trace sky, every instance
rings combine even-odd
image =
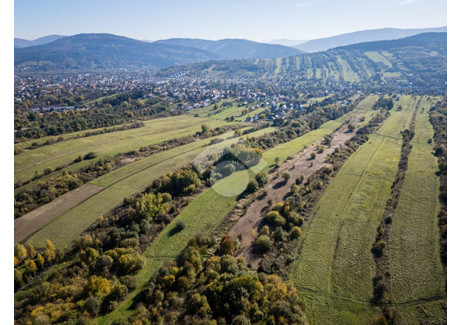
[[[241,38],[264,42],[276,39],[308,40],[361,30],[389,27],[398,28],[413,28],[438,27],[447,25],[447,0],[275,0],[131,0],[127,1],[113,0],[15,0],[14,5],[14,36],[30,40],[53,34],[69,36],[80,33],[109,33],[141,40],[155,40],[176,37],[201,38],[214,40],[226,38]]]

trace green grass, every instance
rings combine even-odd
[[[437,159],[432,153],[434,147],[426,142],[433,137],[433,130],[429,120],[429,109],[433,104],[424,99],[419,106],[425,108],[423,113],[419,110],[416,121],[415,135],[411,142],[412,150],[409,156],[408,167],[398,204],[393,220],[389,242],[389,255],[392,291],[396,303],[405,303],[423,300],[441,299],[446,297],[445,278],[440,258],[439,236],[439,229],[437,225],[437,215],[439,207],[438,197],[439,181],[435,173],[437,169]],[[409,314],[413,313],[413,309],[407,309]],[[441,312],[441,319],[446,317]],[[439,311],[434,314],[439,315]]]
[[[379,97],[378,95],[374,95],[372,94],[363,99],[357,106],[357,109],[371,110],[372,108],[372,107],[378,99]]]
[[[375,239],[376,231],[387,200],[391,192],[391,185],[397,170],[400,153],[401,141],[398,133],[408,126],[414,106],[413,104],[401,112],[393,112],[377,132],[350,157],[333,180],[314,209],[313,214],[306,223],[299,248],[299,252],[291,271],[291,278],[307,304],[307,315],[312,323],[323,324],[343,324],[366,323],[373,311],[369,303],[372,296],[372,279],[375,274],[375,264],[370,250]]]
[[[237,203],[237,194],[233,194],[233,189],[238,188],[244,189],[251,178],[260,170],[268,171],[274,164],[277,156],[282,162],[289,156],[294,154],[328,134],[332,132],[355,112],[351,112],[337,120],[325,123],[320,128],[293,140],[266,151],[260,163],[249,170],[236,173],[216,183],[213,187],[206,190],[193,200],[161,233],[146,250],[145,254],[147,258],[146,266],[136,275],[140,289],[159,266],[167,259],[174,259],[186,245],[187,241],[196,233],[208,234],[220,224]],[[99,319],[99,324],[110,324],[113,320],[130,315],[128,309],[132,302],[132,298],[141,290],[138,289],[123,302],[117,310]],[[169,238],[168,233],[180,220],[186,224],[186,229]]]
[[[221,150],[225,147],[237,142],[239,138],[232,138],[208,147],[211,140],[219,137],[226,138],[233,135],[233,131],[224,135],[198,141],[150,156],[127,165],[92,181],[90,184],[106,187],[105,189],[51,221],[28,239],[35,247],[43,247],[47,239],[50,239],[56,247],[65,247],[101,215],[105,214],[122,202],[123,199],[143,190],[151,184],[153,180],[165,174],[169,171],[175,170],[185,166],[204,153],[210,153]],[[251,136],[259,136],[272,130],[268,128],[253,132]]]
[[[372,61],[377,63],[381,63],[390,68],[392,68],[392,64],[391,63],[386,57],[382,55],[378,52],[365,52],[365,55]]]
[[[276,64],[276,67],[274,71],[275,74],[279,74],[281,71],[281,67],[282,59],[280,58],[276,58],[275,60]]]
[[[421,302],[410,304],[399,305],[398,308],[399,314],[401,318],[401,324],[447,324],[447,303],[445,298],[440,300]]]
[[[342,74],[344,81],[355,82],[359,82],[360,79],[353,70],[350,66],[347,61],[343,59],[339,54],[337,57],[337,61],[340,66],[341,66],[342,70]]]
[[[24,152],[15,156],[15,169],[14,174],[15,182],[20,179],[25,180],[31,179],[37,170],[40,174],[45,168],[50,167],[54,168],[71,162],[79,155],[83,156],[88,152],[93,151],[97,153],[99,157],[110,155],[137,149],[142,146],[160,142],[169,139],[193,134],[201,129],[201,124],[206,124],[213,128],[226,124],[224,121],[196,118],[189,115],[180,115],[182,116],[169,117],[151,120],[145,122],[145,127],[121,131],[83,138],[74,139]],[[71,167],[72,171],[78,169],[89,162],[82,162]]]

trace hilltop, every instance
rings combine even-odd
[[[214,53],[222,58],[229,59],[258,58],[270,58],[283,57],[301,54],[304,52],[302,51],[282,45],[269,44],[256,42],[243,39],[224,39],[215,41],[200,39],[178,38],[171,38],[173,39],[161,40],[154,43],[156,43],[177,45],[201,49]]]
[[[374,86],[391,84],[397,87],[416,87],[445,88],[445,83],[447,72],[447,33],[426,33],[397,40],[370,42],[341,47],[322,52],[288,57],[280,59],[253,59],[214,61],[166,69],[159,72],[159,76],[169,76],[180,71],[187,71],[189,75],[213,78],[254,79],[286,79],[300,81],[310,85],[332,85],[337,84],[346,85],[367,83]]]
[[[433,32],[447,32],[447,27],[412,29],[405,29],[387,28],[370,30],[366,30],[343,34],[325,38],[316,39],[296,45],[291,45],[300,50],[310,53],[324,51],[332,48],[365,42],[398,39],[424,33]]]

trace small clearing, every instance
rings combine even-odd
[[[343,145],[356,134],[356,129],[352,132],[348,132],[347,123],[332,134],[333,138],[329,146],[325,146],[324,151],[320,154],[316,148],[324,139],[319,140],[298,153],[291,159],[286,161],[277,169],[271,170],[269,174],[270,182],[266,187],[267,195],[261,199],[255,200],[248,208],[246,213],[233,227],[229,233],[233,238],[239,238],[240,242],[240,248],[236,255],[245,257],[247,263],[250,263],[253,268],[257,269],[262,259],[261,255],[253,251],[252,244],[255,238],[254,236],[264,226],[263,217],[268,212],[269,206],[268,201],[271,200],[273,205],[281,201],[291,192],[291,186],[300,175],[304,174],[306,179],[321,168],[326,166],[326,160],[328,155],[334,152],[335,149]],[[290,179],[286,182],[280,177],[275,177],[286,171],[291,175]],[[358,121],[361,116],[361,113],[353,118],[352,123]],[[311,153],[316,153],[316,159],[311,159]]]
[[[26,214],[19,218],[15,219],[14,226],[14,242],[17,243],[22,241],[51,221],[55,218],[104,189],[104,187],[89,184],[85,184],[71,191],[70,191],[49,203],[42,206]]]

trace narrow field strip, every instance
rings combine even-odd
[[[14,242],[17,243],[25,239],[56,217],[104,189],[104,187],[97,186],[88,184],[84,184],[78,188],[67,193],[49,203],[42,206],[37,209],[26,214],[21,217],[14,220]]]
[[[409,123],[415,104],[411,101],[407,107],[401,112],[394,111],[375,134],[350,157],[333,180],[315,208],[313,215],[306,223],[299,251],[291,271],[291,278],[303,296],[306,302],[309,321],[320,324],[357,323],[365,323],[372,314],[372,307],[353,306],[353,300],[370,301],[372,294],[372,279],[375,274],[375,265],[370,251],[375,237],[375,230],[379,224],[381,215],[391,191],[391,185],[396,172],[400,153],[401,141],[396,139],[400,131],[405,129]],[[327,298],[335,296],[347,297],[351,300],[345,303]],[[306,287],[312,290],[308,291],[300,289]],[[318,291],[319,295],[313,293]]]
[[[101,215],[105,214],[122,202],[124,198],[134,194],[143,190],[151,184],[153,180],[165,174],[170,171],[186,166],[202,152],[216,146],[220,147],[234,143],[240,139],[236,138],[229,139],[211,146],[205,146],[215,138],[210,138],[195,142],[169,150],[135,162],[95,180],[90,184],[107,187],[104,190],[91,197],[83,203],[78,205],[56,218],[50,223],[29,238],[29,240],[35,247],[42,247],[48,238],[51,238],[56,247],[65,247]],[[229,137],[229,134],[225,134],[223,138]],[[259,134],[266,131],[258,130]]]
[[[398,206],[396,210],[389,240],[389,256],[392,290],[395,302],[400,303],[421,299],[438,299],[446,296],[445,278],[440,258],[439,235],[439,229],[437,225],[437,215],[439,207],[438,198],[439,181],[435,174],[437,170],[437,159],[432,153],[434,148],[427,142],[433,135],[433,130],[429,120],[429,113],[430,103],[424,100],[419,107],[425,107],[423,112],[419,111],[416,121],[415,134],[412,143],[413,147],[408,160],[408,167]]]
[[[24,181],[31,179],[37,171],[41,173],[45,168],[50,167],[54,168],[71,162],[80,155],[83,156],[91,151],[96,152],[100,158],[105,155],[114,155],[119,153],[137,149],[141,147],[173,138],[191,135],[202,129],[201,124],[206,124],[212,128],[224,125],[225,121],[196,118],[189,115],[178,116],[156,119],[145,122],[145,127],[110,133],[70,140],[42,147],[29,151],[27,151],[15,156],[15,172],[14,174],[15,182],[20,179]],[[82,168],[86,162],[73,165],[72,170]]]
[[[153,273],[162,265],[163,261],[151,256],[178,255],[186,245],[188,240],[196,233],[209,234],[220,224],[237,203],[237,195],[231,195],[225,196],[221,194],[228,189],[245,186],[248,180],[254,177],[255,173],[261,170],[268,171],[274,163],[277,156],[282,162],[289,156],[294,154],[311,144],[331,133],[347,119],[355,113],[353,111],[336,120],[325,123],[320,128],[293,140],[266,151],[260,163],[249,170],[238,172],[216,183],[214,188],[207,189],[193,200],[160,234],[145,251],[147,258],[146,266],[136,275],[139,289],[130,294],[125,301],[121,303],[118,309],[111,313],[99,318],[99,324],[109,324],[116,319],[128,316],[132,300]],[[185,223],[185,229],[171,237],[167,234],[181,221]]]

